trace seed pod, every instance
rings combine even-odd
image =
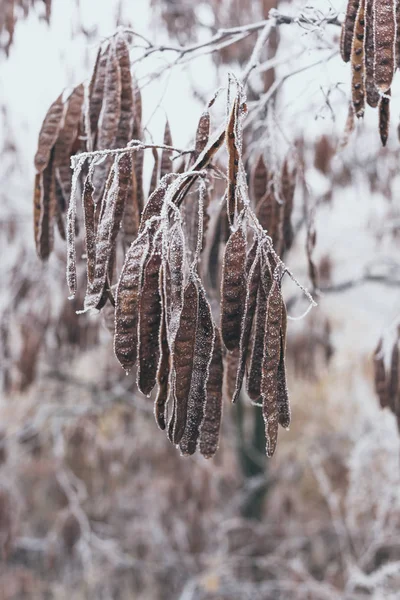
[[[399,2],[396,2],[396,67],[400,69],[400,6]]]
[[[33,204],[34,220],[34,237],[35,243],[37,246],[39,235],[40,218],[41,206],[41,201],[43,182],[43,175],[40,173],[36,173],[35,177],[34,190]]]
[[[168,339],[167,325],[166,304],[165,298],[163,292],[164,285],[163,284],[164,270],[161,268],[160,275],[160,288],[162,303],[162,312],[160,332],[159,342],[160,360],[157,372],[157,379],[158,389],[154,407],[155,418],[158,425],[161,430],[165,430],[166,426],[165,417],[165,411],[169,396],[170,387],[169,383],[170,375],[170,364],[171,360]]]
[[[201,425],[199,449],[202,455],[206,458],[211,458],[217,451],[219,439],[219,434],[222,412],[222,399],[223,365],[222,356],[221,337],[218,328],[214,327],[214,340],[212,357],[210,365],[206,391],[206,402],[204,412],[204,419]]]
[[[139,358],[137,380],[139,390],[145,395],[149,395],[156,383],[156,378],[160,355],[159,340],[162,308],[159,284],[161,263],[160,240],[155,243],[154,249],[144,269],[143,284],[141,289],[139,311],[139,333],[138,356]]]
[[[136,200],[138,209],[139,217],[143,211],[144,202],[143,181],[143,174],[144,154],[141,150],[135,152],[132,156],[133,168],[132,172],[133,186],[136,191]],[[132,135],[132,139],[140,140],[142,137],[142,132],[140,124],[135,117],[133,123]]]
[[[160,177],[161,179],[166,175],[172,171],[172,164],[170,159],[172,155],[172,151],[170,150],[163,149],[161,153],[160,170]],[[163,142],[164,146],[172,146],[172,138],[169,123],[167,119],[165,126]]]
[[[236,376],[235,387],[232,399],[234,403],[238,398],[241,390],[244,377],[248,353],[248,349],[253,322],[255,311],[257,298],[257,294],[260,278],[260,258],[258,250],[258,242],[255,241],[248,255],[246,269],[248,282],[243,320],[242,329],[240,340],[239,364]]]
[[[253,342],[247,378],[247,390],[251,399],[258,400],[261,394],[261,387],[262,365],[264,350],[264,343],[267,308],[267,301],[272,284],[272,276],[269,264],[266,257],[262,255],[260,279],[260,284],[258,288],[256,309],[255,322],[253,332]]]
[[[226,140],[228,155],[228,176],[227,199],[227,206],[228,218],[231,225],[233,225],[235,216],[235,211],[237,207],[236,191],[237,187],[237,178],[239,166],[239,155],[236,137],[236,129],[238,117],[239,101],[237,97],[236,97],[233,104],[227,125],[226,136]],[[222,332],[223,338],[225,334]]]
[[[170,348],[173,348],[175,338],[179,325],[181,313],[184,301],[183,279],[184,275],[185,240],[181,225],[177,223],[170,231],[170,237],[168,247],[168,265],[169,269],[166,273],[169,277],[168,292],[166,296],[167,319]]]
[[[388,385],[385,369],[384,360],[382,349],[382,340],[380,340],[375,350],[374,355],[374,376],[375,390],[380,402],[381,407],[382,409],[389,406]]]
[[[284,200],[282,233],[283,237],[283,247],[285,251],[289,251],[293,242],[294,234],[291,219],[293,209],[293,205],[296,181],[296,171],[290,174],[289,170],[288,159],[286,158],[283,165],[281,179],[281,187],[282,195]]]
[[[82,198],[83,207],[84,223],[87,269],[87,279],[89,283],[93,282],[95,273],[96,247],[95,249],[95,209],[93,199],[93,193],[94,189],[89,174],[85,180]]]
[[[373,7],[373,21],[374,31],[375,51],[374,70],[375,84],[379,91],[383,93],[387,92],[391,86],[395,69],[395,51],[396,29],[396,13],[395,0],[374,0]]]
[[[379,128],[381,141],[383,146],[385,147],[388,139],[389,134],[390,120],[390,100],[391,90],[389,90],[386,95],[387,96],[382,96],[379,105]]]
[[[136,361],[137,355],[139,300],[142,278],[143,266],[147,254],[148,244],[148,238],[147,234],[143,234],[136,239],[132,244],[126,256],[116,291],[115,329],[114,348],[115,354],[118,360],[124,369],[128,371],[133,367]]]
[[[89,114],[90,132],[92,140],[92,146],[94,149],[98,149],[97,143],[98,127],[98,123],[102,107],[104,94],[107,64],[110,47],[108,44],[103,53],[100,47],[89,87]]]
[[[277,379],[281,345],[280,332],[282,316],[282,298],[279,283],[274,279],[268,298],[267,307],[267,314],[264,341],[264,351],[262,363],[262,370],[261,389],[263,404],[263,413],[265,425],[266,441],[266,452],[268,457],[272,457],[276,447],[278,433],[279,413],[277,398]]]
[[[240,361],[240,348],[236,348],[232,351],[228,351],[225,356],[224,373],[224,396],[231,402],[233,402],[236,388],[237,373],[238,373]]]
[[[41,180],[42,185],[40,201],[40,213],[38,233],[37,246],[38,256],[43,260],[47,260],[53,248],[54,240],[54,227],[55,205],[55,189],[54,166],[54,148],[50,154],[50,158],[48,164],[43,172]]]
[[[399,388],[399,360],[400,356],[399,351],[398,340],[396,340],[393,346],[392,350],[390,367],[390,371],[388,379],[388,405],[394,414],[396,414],[396,401]]]
[[[125,147],[129,141],[133,122],[133,101],[132,78],[130,68],[130,62],[129,49],[123,37],[118,36],[116,43],[116,54],[119,65],[121,76],[121,88],[120,117],[116,137],[116,148]]]
[[[134,75],[132,76],[133,88],[134,113],[134,114],[137,125],[140,131],[142,127],[142,103],[141,92],[136,78]]]
[[[359,7],[360,0],[349,0],[348,2],[346,15],[345,20],[342,26],[341,40],[340,47],[342,59],[346,62],[350,62],[351,55],[353,36],[355,27],[355,23]]]
[[[263,155],[261,154],[251,173],[251,184],[252,196],[254,201],[254,205],[256,208],[260,200],[266,195],[269,179],[269,175],[264,160]]]
[[[59,131],[64,111],[64,105],[62,99],[62,94],[61,94],[50,107],[45,117],[39,134],[38,147],[34,160],[35,167],[38,173],[40,173],[44,170],[48,163],[50,158],[50,153],[56,141]]]
[[[151,218],[160,216],[162,209],[166,192],[168,187],[167,182],[167,177],[166,179],[161,180],[158,186],[150,196],[144,208],[140,223],[139,232],[143,231],[147,223]]]
[[[286,376],[286,367],[285,363],[286,347],[287,314],[285,303],[282,300],[282,315],[280,329],[280,354],[277,375],[277,399],[279,419],[279,423],[283,428],[288,429],[290,425],[291,417],[291,413],[289,399]]]
[[[159,169],[159,156],[158,152],[156,148],[152,148],[152,152],[154,160],[154,162],[151,179],[149,191],[149,195],[151,195],[157,187],[159,179],[158,173]]]
[[[205,295],[204,289],[200,288],[199,292],[198,307],[198,311],[194,357],[190,391],[188,399],[187,418],[185,430],[180,443],[180,449],[183,455],[191,455],[195,453],[200,431],[200,427],[204,417],[204,410],[206,402],[207,382],[209,375],[209,368],[212,357],[214,333],[214,329],[210,305]]]
[[[373,108],[377,107],[380,99],[379,93],[375,85],[374,72],[375,48],[373,21],[373,0],[366,0],[366,6],[365,13],[366,17],[365,22],[365,42],[364,46],[365,58],[365,83],[367,102]]]
[[[240,343],[241,327],[246,297],[246,239],[242,227],[239,227],[230,237],[226,245],[223,264],[223,270],[221,292],[221,330],[224,343],[228,350],[233,350],[239,347]]]
[[[357,117],[363,117],[365,106],[365,72],[364,49],[365,25],[365,0],[360,0],[355,26],[351,53],[352,73],[352,99],[355,113]]]
[[[116,193],[113,224],[111,234],[111,246],[114,251],[115,247],[116,241],[120,229],[130,185],[132,168],[132,162],[130,154],[127,153],[120,156],[117,162],[116,169],[117,167],[118,187]]]
[[[195,157],[199,156],[201,152],[205,149],[209,140],[210,130],[210,114],[208,110],[205,110],[202,114],[199,121],[196,133],[195,142]]]
[[[278,204],[275,197],[275,192],[272,184],[264,196],[259,202],[257,206],[256,213],[258,219],[262,227],[266,230],[273,241],[276,237],[278,228],[278,219],[277,221],[278,214],[276,205]]]
[[[178,444],[181,440],[186,426],[187,414],[187,406],[192,377],[198,310],[198,292],[196,284],[191,280],[186,287],[184,293],[184,301],[178,329],[175,340],[173,354],[174,381],[173,388],[176,407],[176,418],[172,438],[174,444]]]

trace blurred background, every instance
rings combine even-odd
[[[351,68],[342,62],[338,52],[340,28],[326,20],[337,15],[342,21],[345,1],[213,0],[207,2],[184,0],[56,0],[16,1],[11,22],[8,1],[0,0],[0,273],[0,599],[187,600],[234,600],[400,598],[400,498],[399,439],[395,415],[380,408],[374,388],[373,352],[382,336],[386,362],[396,335],[400,306],[399,205],[399,79],[393,88],[392,121],[387,148],[380,145],[376,111],[369,110],[350,134],[347,122]],[[233,408],[226,396],[219,452],[211,461],[198,456],[184,458],[156,428],[151,401],[136,391],[134,375],[126,376],[113,355],[112,338],[101,315],[75,314],[82,306],[84,289],[70,302],[65,277],[65,246],[59,239],[50,260],[42,265],[35,253],[32,222],[33,162],[39,129],[48,107],[58,95],[90,77],[99,44],[118,27],[132,29],[158,46],[169,44],[185,46],[205,42],[221,28],[241,26],[266,19],[271,10],[304,20],[276,26],[261,57],[268,67],[254,71],[247,87],[250,112],[270,89],[276,89],[273,106],[245,139],[248,159],[263,151],[277,164],[290,151],[301,160],[293,214],[295,242],[284,260],[300,282],[311,290],[307,249],[311,225],[318,233],[311,257],[318,271],[317,306],[304,319],[288,321],[288,380],[293,412],[290,432],[281,431],[276,456],[266,460],[260,411],[245,400]],[[239,75],[249,59],[258,35],[254,34],[211,53],[209,47],[174,66],[175,54],[160,51],[143,60],[139,41],[132,35],[132,68],[142,89],[144,120],[149,135],[160,144],[167,114],[175,147],[190,147],[201,111],[219,87],[226,87],[229,71]],[[301,317],[308,304],[293,282],[285,282],[284,294],[291,317]],[[145,160],[145,186],[149,186],[152,162]]]

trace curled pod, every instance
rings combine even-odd
[[[344,24],[343,22],[341,36],[340,47],[342,59],[346,62],[349,62],[351,57],[352,42],[357,14],[359,8],[360,0],[348,0],[347,9]]]
[[[359,6],[356,19],[351,52],[352,76],[352,100],[355,113],[357,117],[362,117],[365,109],[365,56],[364,49],[365,27],[365,0],[361,0]]]
[[[241,328],[246,297],[246,237],[241,226],[236,231],[232,233],[227,242],[224,255],[222,275],[221,298],[221,331],[223,340],[227,349],[232,351],[240,345]]]
[[[374,0],[373,5],[373,24],[375,48],[374,71],[375,85],[381,93],[386,93],[390,88],[392,83],[395,70],[395,54],[396,32],[396,4],[395,0]]]
[[[214,328],[210,306],[204,291],[201,287],[199,291],[197,324],[192,376],[189,397],[188,397],[187,420],[185,430],[180,443],[180,449],[183,455],[191,455],[195,453],[200,431],[200,427],[204,417],[204,412],[207,396],[207,382],[209,375],[209,369],[212,355],[214,336]]]
[[[201,454],[206,458],[210,458],[214,456],[218,448],[222,409],[223,364],[221,337],[218,328],[214,327],[214,336],[213,349],[206,389],[206,401],[204,409],[204,417],[200,431],[200,441],[199,446]]]
[[[175,406],[175,420],[172,435],[172,440],[174,444],[179,444],[185,431],[187,416],[187,408],[192,378],[198,313],[198,291],[195,281],[190,281],[187,285],[184,291],[183,307],[181,312],[179,325],[174,343],[172,356],[173,364],[173,390]]]
[[[278,397],[278,369],[280,358],[281,342],[282,298],[279,282],[274,280],[268,297],[267,308],[267,313],[264,340],[264,350],[262,364],[261,392],[263,408],[262,408],[265,425],[266,443],[266,452],[268,457],[273,456],[277,442],[279,418]]]
[[[148,238],[147,234],[141,234],[132,244],[127,253],[116,290],[114,351],[117,358],[123,368],[128,371],[135,365],[137,357],[138,331],[139,303],[140,292],[143,275],[143,267],[148,249]]]

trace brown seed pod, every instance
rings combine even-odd
[[[150,183],[149,194],[150,195],[152,194],[157,187],[159,179],[159,156],[158,152],[156,148],[152,148],[152,152],[154,160],[154,162],[151,179]]]
[[[179,327],[176,335],[172,357],[174,373],[173,389],[175,402],[176,418],[173,431],[172,440],[174,444],[178,444],[181,440],[186,426],[187,414],[187,406],[192,377],[195,345],[198,310],[198,290],[194,281],[190,281],[185,288],[183,306],[180,318]]]
[[[68,205],[71,192],[71,187],[72,171],[70,165],[70,158],[75,138],[77,137],[79,124],[81,118],[84,98],[84,86],[81,84],[75,88],[69,97],[62,128],[59,133],[55,146],[54,165],[56,176],[64,198],[65,204]]]
[[[399,362],[400,356],[399,349],[398,340],[396,340],[393,346],[392,350],[390,367],[390,371],[388,379],[388,405],[394,414],[396,414],[396,403],[399,387],[400,378],[399,375]]]
[[[132,244],[127,253],[116,290],[115,328],[114,349],[116,357],[124,369],[128,371],[134,366],[137,356],[139,300],[142,279],[143,267],[147,253],[148,247],[148,237],[147,233],[142,233]]]
[[[291,421],[291,414],[286,375],[286,365],[285,363],[286,347],[287,313],[285,304],[282,300],[282,316],[280,328],[280,355],[277,374],[277,399],[279,418],[279,423],[283,428],[288,429]]]
[[[264,352],[264,343],[267,308],[267,301],[272,284],[272,278],[271,269],[266,256],[262,254],[261,270],[260,277],[260,284],[258,288],[256,308],[255,321],[253,331],[252,349],[247,377],[247,390],[250,398],[256,401],[261,396],[261,392],[262,363]]]
[[[277,389],[278,369],[280,357],[281,341],[280,335],[282,315],[282,306],[283,302],[279,282],[274,280],[268,297],[267,308],[267,313],[264,342],[264,351],[262,363],[262,370],[261,389],[263,405],[263,414],[265,423],[266,443],[266,452],[268,457],[272,457],[275,451],[278,433],[279,413],[277,395]]]
[[[104,88],[104,95],[101,112],[99,117],[100,123],[98,134],[98,149],[102,149],[115,148],[118,126],[121,116],[121,71],[119,62],[116,55],[115,48],[111,47],[110,51],[107,58],[106,73]]]
[[[161,430],[165,430],[166,426],[165,411],[169,396],[170,388],[169,384],[171,360],[170,351],[168,341],[167,321],[166,308],[166,303],[163,291],[164,287],[164,269],[162,268],[160,272],[160,288],[162,303],[162,312],[160,332],[159,342],[160,360],[157,372],[157,379],[158,389],[154,407],[155,418],[158,425]]]
[[[154,244],[154,248],[144,270],[143,282],[140,295],[139,312],[139,333],[138,356],[138,368],[137,381],[139,390],[145,395],[149,395],[156,383],[156,379],[160,355],[159,338],[162,312],[160,291],[159,286],[161,263],[161,239],[159,238]]]
[[[386,93],[390,89],[395,71],[395,52],[396,30],[396,4],[395,0],[374,0],[373,7],[373,21],[375,49],[374,70],[375,85],[381,93]]]
[[[232,351],[228,351],[225,355],[224,359],[224,386],[223,390],[225,399],[226,398],[232,403],[235,393],[236,387],[237,373],[239,368],[240,360],[240,348],[236,348],[236,349]]]
[[[43,175],[40,173],[36,173],[35,177],[34,190],[33,202],[34,224],[34,238],[36,246],[38,242],[39,233],[40,219],[41,203],[41,199],[43,183]]]
[[[365,71],[364,48],[365,26],[365,0],[360,0],[359,6],[356,19],[351,53],[352,75],[352,99],[355,113],[357,117],[362,117],[365,109]]]
[[[55,205],[56,200],[55,197],[54,159],[54,148],[50,154],[50,158],[48,164],[42,174],[41,181],[42,185],[40,201],[40,212],[37,245],[38,256],[43,260],[48,259],[53,248],[54,240],[54,227]]]
[[[251,173],[251,184],[252,196],[254,203],[255,208],[260,201],[266,194],[269,181],[269,176],[267,168],[264,161],[263,155],[261,154],[258,159]]]
[[[163,149],[161,153],[160,170],[160,177],[161,179],[166,175],[172,171],[172,164],[170,159],[172,155],[172,151],[170,150]],[[164,146],[172,146],[172,138],[169,123],[167,119],[165,126],[163,142]]]
[[[375,390],[380,402],[381,407],[382,409],[389,406],[388,385],[385,368],[383,353],[383,347],[382,340],[380,340],[375,350],[374,355],[374,376]]]
[[[130,59],[128,46],[122,36],[118,36],[116,42],[116,54],[120,69],[121,75],[121,109],[116,138],[116,148],[125,147],[129,141],[133,122],[133,98],[132,79],[130,67]]]
[[[258,249],[258,241],[256,240],[249,252],[247,259],[247,268],[246,268],[248,284],[247,288],[244,313],[240,341],[239,364],[236,376],[235,387],[232,402],[235,402],[238,398],[242,387],[245,371],[248,354],[248,349],[255,311],[256,307],[257,295],[260,279],[260,255]]]
[[[283,238],[283,247],[285,251],[289,251],[293,242],[294,234],[291,220],[296,182],[296,171],[292,172],[289,171],[288,158],[286,158],[283,164],[281,179],[281,189],[284,202],[282,234]]]
[[[210,114],[208,110],[205,110],[202,114],[199,120],[196,133],[195,142],[195,157],[197,158],[203,151],[207,145],[209,140],[210,130]]]
[[[350,62],[351,55],[353,36],[355,27],[355,23],[359,7],[360,0],[349,0],[348,2],[345,20],[342,26],[341,40],[340,47],[342,59],[346,62]]]
[[[390,100],[391,90],[389,90],[385,96],[382,96],[379,105],[379,129],[381,141],[383,146],[386,146],[389,134],[390,120]]]
[[[139,217],[143,211],[144,202],[143,181],[143,174],[144,154],[141,150],[135,152],[132,156],[133,167],[132,174],[133,186],[136,191],[136,204],[137,202]],[[132,135],[132,139],[140,140],[142,137],[142,132],[141,127],[136,118],[134,118],[133,124]]]
[[[246,297],[246,239],[242,227],[239,227],[230,237],[225,248],[221,290],[221,332],[224,343],[228,350],[233,350],[240,346],[241,327]]]
[[[168,178],[164,178],[166,179],[161,180],[158,186],[150,196],[144,208],[141,219],[140,223],[139,232],[143,231],[146,225],[151,218],[160,216],[162,209],[166,192],[168,187]]]
[[[180,449],[183,455],[191,455],[195,453],[200,432],[200,427],[204,417],[204,410],[206,402],[207,382],[209,375],[209,368],[212,357],[214,334],[214,328],[210,306],[205,294],[204,289],[200,288],[199,291],[197,325],[192,377],[188,402],[186,427],[180,443]]]
[[[373,108],[377,107],[380,99],[379,93],[375,85],[374,72],[375,48],[373,20],[373,4],[374,0],[366,0],[365,17],[365,42],[364,46],[365,58],[365,83],[367,103]]]
[[[262,227],[266,230],[274,242],[276,238],[278,229],[278,221],[277,217],[279,216],[277,205],[277,201],[275,197],[275,193],[273,185],[271,185],[265,195],[259,202],[256,209],[256,215]]]
[[[107,67],[108,55],[111,47],[108,44],[105,50],[99,49],[95,65],[89,87],[89,119],[92,148],[97,149],[98,123],[102,107],[105,87],[105,83]]]
[[[170,349],[172,349],[174,344],[175,336],[178,330],[181,312],[183,306],[184,298],[183,282],[184,274],[185,240],[182,228],[178,223],[170,230],[170,237],[168,247],[168,269],[166,273],[168,280],[166,287],[166,299],[167,319]]]
[[[109,283],[112,283],[114,278],[115,260],[117,248],[116,244],[118,235],[121,229],[121,225],[125,211],[126,202],[127,202],[130,190],[132,167],[132,162],[130,154],[121,154],[116,165],[118,181],[118,187],[115,193],[115,200],[114,215],[110,241],[111,254],[108,266],[108,279]]]
[[[89,174],[85,180],[82,198],[83,208],[84,223],[87,271],[87,279],[89,283],[93,282],[95,273],[96,247],[95,246],[95,208],[93,198],[93,193],[94,189]]]
[[[206,458],[212,458],[215,454],[218,448],[220,427],[222,412],[222,396],[223,374],[222,346],[220,334],[218,328],[214,327],[214,340],[212,357],[210,365],[206,391],[206,402],[204,410],[204,419],[201,425],[199,449],[202,455]]]
[[[233,225],[237,206],[236,192],[237,188],[237,179],[239,167],[239,155],[236,137],[236,130],[238,118],[239,103],[239,99],[236,97],[233,104],[229,118],[226,131],[226,142],[228,154],[228,176],[227,199],[227,206],[228,218],[231,225]],[[222,334],[224,336],[223,331]]]
[[[400,3],[396,1],[396,67],[400,69]]]
[[[49,108],[44,120],[39,134],[38,147],[34,160],[35,167],[38,173],[40,173],[44,170],[48,163],[50,158],[50,153],[57,139],[64,111],[64,105],[62,99],[62,93]]]
[[[142,127],[142,103],[141,92],[136,78],[133,74],[132,78],[133,86],[134,114],[135,118],[139,131]]]

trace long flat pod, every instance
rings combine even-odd
[[[257,295],[260,279],[260,256],[258,252],[258,243],[256,240],[253,246],[249,253],[247,262],[250,264],[246,270],[248,274],[248,282],[242,328],[240,340],[239,363],[236,377],[235,388],[232,400],[234,403],[238,399],[242,386],[245,373],[249,344],[253,321],[256,307]]]
[[[210,365],[206,391],[206,402],[204,412],[204,419],[201,425],[199,446],[201,454],[206,458],[211,458],[216,452],[218,448],[220,427],[222,412],[222,396],[223,374],[222,346],[220,334],[218,328],[214,327],[214,340],[212,357]]]
[[[54,157],[54,148],[51,152],[49,162],[43,172],[41,181],[42,185],[41,189],[40,212],[37,245],[38,256],[45,261],[49,256],[53,248],[54,240],[54,233],[55,199]]]
[[[164,201],[165,196],[168,186],[168,176],[167,178],[162,179],[157,187],[150,196],[144,208],[141,219],[140,223],[139,232],[143,231],[147,223],[151,218],[156,217],[160,217]]]
[[[98,123],[102,107],[104,95],[105,83],[107,67],[108,55],[110,48],[108,44],[106,48],[103,52],[100,47],[89,87],[89,116],[90,130],[93,148],[97,149]]]
[[[268,171],[266,167],[264,159],[262,153],[255,164],[251,174],[251,184],[252,198],[254,202],[254,206],[257,207],[258,203],[263,198],[266,193],[269,179]]]
[[[183,455],[191,455],[195,453],[200,432],[200,427],[203,420],[206,401],[206,388],[209,375],[209,368],[212,357],[214,334],[214,329],[210,305],[206,297],[204,289],[200,288],[199,291],[197,324],[192,376],[191,381],[190,391],[188,399],[187,420],[185,430],[180,443],[180,449]]]
[[[154,411],[156,422],[161,430],[165,430],[166,426],[165,411],[169,396],[170,388],[169,382],[170,378],[170,372],[171,358],[168,340],[167,324],[166,303],[163,291],[164,289],[164,282],[165,270],[163,267],[160,272],[160,287],[162,311],[161,323],[159,341],[160,355],[160,359],[157,371],[157,383],[158,387],[157,394],[154,406]]]
[[[133,184],[136,190],[136,199],[138,210],[139,215],[141,215],[143,211],[144,201],[143,180],[143,176],[144,154],[143,150],[137,150],[132,156],[133,167],[132,174]],[[139,140],[142,138],[142,132],[140,124],[138,122],[136,116],[133,121],[132,135],[132,139]]]
[[[365,83],[367,103],[374,108],[378,105],[380,97],[379,93],[375,85],[374,69],[375,53],[374,26],[373,28],[373,6],[374,0],[366,0],[365,19],[365,41],[364,45],[365,59]]]
[[[239,100],[237,96],[234,101],[228,121],[226,133],[226,140],[228,155],[228,175],[227,198],[227,209],[229,221],[232,226],[235,217],[236,201],[237,179],[239,167],[239,154],[236,136],[236,129],[238,117]]]
[[[174,344],[173,356],[174,378],[174,384],[173,388],[176,406],[176,419],[172,438],[174,444],[178,444],[182,438],[186,426],[187,414],[187,406],[192,377],[198,313],[198,291],[195,281],[190,281],[185,288],[183,304],[179,325]]]
[[[127,153],[120,156],[117,161],[116,170],[117,170],[118,186],[116,192],[114,214],[110,239],[110,257],[108,265],[108,281],[112,284],[114,277],[115,266],[117,247],[117,239],[120,231],[126,204],[130,188],[132,163],[130,154]]]
[[[239,347],[242,321],[246,296],[246,239],[242,227],[239,227],[236,231],[232,233],[227,243],[224,255],[221,294],[221,330],[224,343],[228,350],[233,350]]]
[[[365,29],[365,4],[366,0],[361,0],[359,6],[356,19],[351,53],[352,75],[352,100],[355,113],[357,117],[362,117],[365,109],[365,59],[364,47]]]
[[[360,0],[348,0],[346,15],[345,20],[342,26],[341,41],[340,47],[342,59],[346,62],[349,62],[351,57],[351,53],[353,36],[355,27],[355,23],[360,2]]]
[[[283,247],[285,251],[288,251],[292,246],[294,235],[292,223],[291,219],[292,215],[296,181],[296,170],[290,172],[289,167],[288,158],[286,158],[282,167],[281,184],[281,190],[284,201],[282,234],[283,236]]]
[[[197,128],[196,132],[195,141],[195,155],[197,158],[205,148],[208,142],[210,133],[210,114],[208,110],[205,110],[200,117]]]
[[[133,117],[133,101],[132,78],[130,68],[130,59],[128,46],[123,37],[118,36],[116,43],[116,54],[119,64],[121,75],[121,108],[120,117],[117,130],[116,139],[116,148],[125,147],[129,141],[132,129]]]
[[[173,348],[175,337],[179,327],[180,317],[184,301],[184,290],[183,286],[184,274],[185,242],[183,231],[179,222],[170,230],[168,249],[168,270],[166,273],[169,277],[166,296],[166,306],[169,344],[171,349]]]
[[[280,355],[277,376],[277,398],[279,418],[279,424],[286,429],[290,426],[291,414],[286,375],[286,363],[285,359],[286,355],[286,341],[287,319],[287,313],[285,304],[282,300],[282,312],[280,330]]]
[[[49,162],[51,150],[55,143],[59,132],[64,110],[64,105],[62,99],[62,93],[50,107],[45,117],[39,133],[38,146],[36,154],[35,153],[34,164],[37,172],[41,173],[45,168]]]
[[[389,135],[390,119],[390,100],[391,90],[389,90],[386,95],[381,97],[379,105],[379,129],[381,141],[383,146],[386,146]]]
[[[273,455],[276,447],[278,432],[279,414],[277,394],[278,387],[277,382],[278,369],[280,357],[281,341],[280,335],[282,315],[282,298],[279,281],[274,280],[268,297],[266,323],[264,341],[264,351],[262,367],[261,391],[263,406],[263,415],[265,424],[266,442],[266,451],[268,458]]]
[[[35,245],[37,245],[38,241],[40,221],[41,201],[42,190],[43,182],[43,177],[42,173],[36,173],[35,177],[34,188],[33,204],[34,222],[34,237]]]
[[[389,405],[388,386],[384,361],[382,339],[380,339],[374,353],[374,378],[375,390],[380,402],[381,408],[385,408]]]
[[[161,254],[161,245],[158,240],[155,243],[151,254],[144,269],[143,282],[141,290],[139,308],[139,332],[138,355],[138,366],[137,381],[139,390],[146,395],[150,394],[156,383],[156,378],[160,355],[159,339],[162,311],[160,289],[159,285],[161,264],[162,259]]]
[[[171,172],[172,168],[172,164],[170,158],[172,154],[172,150],[163,149],[161,153],[160,170],[160,178],[164,177],[167,174]],[[172,146],[172,138],[169,123],[167,119],[165,126],[163,144],[167,146]]]
[[[373,23],[374,31],[375,51],[374,70],[375,84],[379,91],[383,93],[387,92],[391,86],[395,70],[395,53],[396,31],[396,4],[395,0],[374,0],[373,7]]]
[[[95,271],[96,250],[95,243],[95,208],[93,198],[93,193],[94,189],[91,181],[90,174],[85,179],[82,197],[84,222],[87,269],[87,276],[88,282],[93,282]]]
[[[267,306],[267,300],[272,284],[272,276],[270,267],[266,255],[262,254],[261,270],[260,277],[260,284],[258,288],[257,297],[255,320],[253,331],[252,349],[248,368],[247,379],[247,390],[251,399],[256,400],[260,397],[261,393],[262,362],[264,353],[264,338],[266,322]]]
[[[59,184],[61,188],[65,203],[67,204],[70,198],[72,173],[70,166],[70,157],[75,139],[77,135],[81,116],[84,99],[84,87],[82,83],[74,89],[69,98],[66,110],[62,128],[59,133],[55,146],[54,165]]]
[[[148,236],[146,231],[134,241],[128,251],[126,256],[117,287],[116,292],[114,352],[118,360],[124,369],[128,372],[134,365],[137,358],[139,299],[144,262],[147,254],[148,244]]]

